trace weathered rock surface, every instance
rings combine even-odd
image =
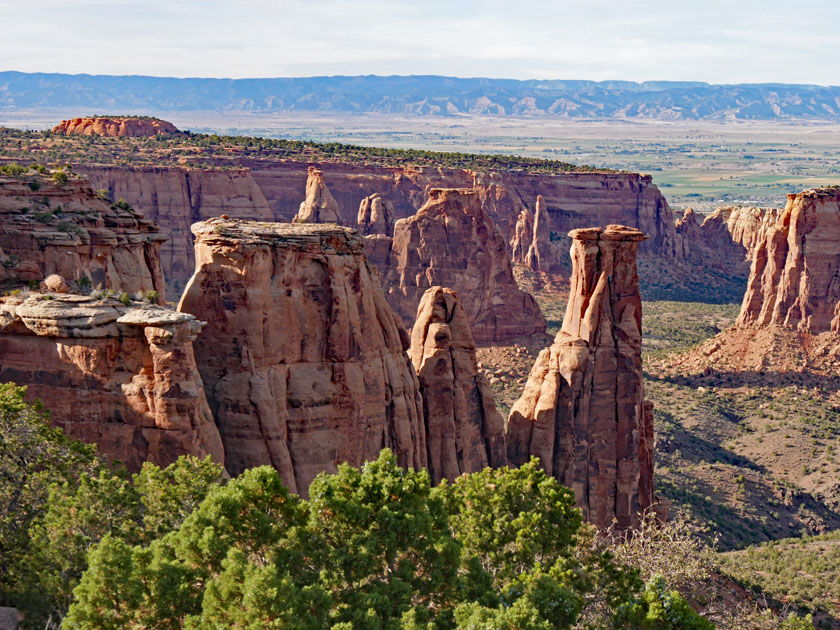
[[[57,186],[49,176],[31,172],[19,177],[0,176],[0,254],[6,283],[13,286],[43,279],[55,273],[66,281],[133,293],[157,290],[161,302],[166,297],[160,262],[160,246],[168,239],[154,224],[126,206],[113,205],[96,197],[88,180],[71,176],[67,183]]]
[[[194,359],[192,341],[203,325],[192,316],[136,301],[127,306],[115,300],[74,295],[34,294],[23,299],[16,297],[0,298],[0,381],[28,385],[28,396],[41,399],[51,411],[51,420],[72,437],[96,444],[103,455],[121,460],[134,472],[147,460],[165,467],[181,455],[210,456],[223,465],[225,453],[208,405]]]
[[[390,201],[383,199],[379,193],[374,193],[361,201],[357,218],[357,230],[364,235],[383,234],[388,236],[392,235],[395,218],[393,206]]]
[[[787,205],[773,225],[754,246],[748,287],[737,322],[740,326],[764,326],[774,324],[805,332],[818,333],[829,331],[840,332],[840,189],[820,189],[789,195]]]
[[[678,240],[678,253],[680,257],[705,267],[722,270],[731,275],[746,278],[749,274],[752,251],[776,221],[779,210],[737,206],[739,207],[721,207],[703,219],[702,223],[698,220],[698,216],[690,207],[676,223],[676,229]]]
[[[462,308],[454,291],[437,286],[427,290],[422,297],[412,334],[409,354],[419,379],[427,434],[428,468],[434,484],[444,478],[454,480],[463,473],[476,472],[488,466],[500,467],[506,464],[504,420],[496,408],[490,386],[478,369],[474,344],[466,314]]]
[[[234,475],[249,467],[266,464],[275,466],[290,489],[305,494],[312,479],[321,471],[335,471],[341,461],[357,466],[375,457],[384,446],[393,449],[401,465],[422,468],[427,462],[421,398],[416,374],[405,352],[409,342],[405,331],[388,306],[374,270],[364,257],[364,239],[351,229],[317,224],[270,224],[216,219],[195,224],[197,267],[178,308],[208,321],[208,325],[195,342],[196,355],[209,400],[225,446],[227,470]]]
[[[482,209],[476,192],[471,189],[432,189],[428,202],[413,217],[396,221],[388,266],[380,269],[388,302],[410,327],[413,322],[423,293],[432,286],[444,286],[455,290],[468,317],[473,336],[477,342],[492,342],[545,331],[545,320],[532,296],[520,290],[514,279],[506,241]]]
[[[653,409],[644,397],[641,356],[641,302],[636,265],[637,248],[645,236],[636,229],[612,225],[604,229],[594,228],[571,231],[573,268],[569,301],[563,325],[551,346],[539,353],[521,398],[516,402],[508,419],[506,440],[509,464],[519,465],[535,454],[547,471],[572,490],[587,519],[600,527],[631,527],[638,524],[641,514],[653,506]]]
[[[51,131],[55,133],[69,135],[73,134],[78,135],[116,137],[151,137],[161,134],[168,134],[181,133],[174,125],[166,121],[152,118],[122,117],[87,117],[64,120]]]
[[[514,236],[511,241],[512,261],[524,264],[535,271],[546,273],[562,271],[562,256],[559,246],[551,241],[550,222],[545,203],[542,195],[538,195],[533,215],[526,209],[521,210],[515,229]]]
[[[313,167],[309,167],[306,185],[306,199],[301,203],[297,214],[293,220],[294,223],[342,223],[341,212],[337,202],[333,197],[325,184],[322,171]]]
[[[95,189],[105,189],[113,200],[122,199],[156,223],[161,231],[171,238],[161,248],[161,261],[165,279],[182,288],[195,269],[193,242],[190,226],[194,222],[225,214],[239,218],[272,222],[273,216],[263,195],[248,169],[220,169],[214,170],[171,167],[138,167],[94,166],[84,165],[75,169],[89,177]]]

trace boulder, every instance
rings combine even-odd
[[[335,472],[341,462],[357,466],[376,457],[382,448],[392,448],[403,467],[423,468],[427,462],[421,398],[416,374],[406,353],[409,339],[402,325],[389,308],[375,272],[364,256],[364,238],[349,228],[318,224],[278,224],[216,219],[194,224],[197,266],[178,308],[209,322],[195,343],[196,357],[225,448],[227,468],[233,476],[252,466],[273,465],[291,490],[306,495],[310,482],[321,471]]]
[[[488,466],[500,467],[506,463],[504,440],[504,419],[495,406],[493,395],[485,378],[478,370],[475,346],[466,315],[454,291],[437,286],[429,289],[423,294],[412,333],[409,355],[418,375],[422,397],[427,434],[428,468],[434,484],[444,479],[454,480],[463,473],[476,472]]]
[[[564,322],[552,345],[541,351],[531,371],[523,393],[512,409],[507,424],[506,446],[510,465],[519,465],[537,455],[546,471],[572,490],[585,518],[600,527],[637,527],[644,512],[653,507],[653,407],[645,401],[641,357],[641,301],[636,264],[637,250],[646,235],[633,228],[611,225],[605,229],[594,228],[571,231],[573,267],[569,300]]]

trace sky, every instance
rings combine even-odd
[[[417,74],[524,79],[683,80],[729,83],[777,82],[840,85],[840,0],[633,0],[615,1],[593,0],[483,0],[306,0],[0,0],[0,70],[100,74],[135,74],[182,77],[278,77],[375,74]]]

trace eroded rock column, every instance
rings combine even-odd
[[[653,506],[652,408],[644,399],[641,356],[641,306],[636,261],[639,244],[646,236],[634,228],[611,225],[604,229],[594,228],[571,231],[573,268],[569,301],[563,325],[552,345],[541,352],[532,369],[523,394],[512,409],[507,426],[507,453],[511,465],[521,465],[532,455],[538,456],[548,473],[573,490],[586,519],[601,527],[631,527],[637,525],[642,513]]]

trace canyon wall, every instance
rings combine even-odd
[[[475,188],[482,207],[509,241],[513,237],[517,219],[522,208],[536,208],[538,194],[542,195],[550,223],[548,231],[561,236],[560,248],[565,251],[569,245],[564,235],[571,229],[616,223],[637,227],[651,236],[640,251],[669,260],[679,256],[673,213],[650,177],[626,172],[539,174],[496,172],[477,172],[465,169],[436,167],[358,165],[336,162],[314,163],[236,158],[214,160],[219,172],[172,167],[130,167],[79,165],[76,169],[89,175],[95,187],[109,190],[113,199],[122,198],[157,223],[172,239],[163,252],[164,272],[168,280],[186,281],[192,271],[190,223],[223,214],[244,219],[290,221],[297,215],[305,195],[310,166],[322,172],[322,180],[339,207],[341,225],[356,226],[362,201],[375,194],[392,210],[394,219],[412,216],[425,202],[433,188]]]
[[[266,464],[275,466],[290,489],[305,495],[312,479],[321,471],[335,471],[342,461],[357,466],[376,457],[382,448],[392,448],[402,466],[420,468],[427,464],[423,411],[416,374],[405,352],[408,346],[407,334],[388,306],[375,271],[364,256],[364,239],[352,230],[332,225],[306,224],[273,224],[217,219],[195,224],[197,266],[178,308],[209,322],[194,344],[197,361],[226,452],[227,471],[235,475],[249,467]]]
[[[428,469],[434,484],[445,478],[452,481],[464,473],[477,472],[488,466],[500,467],[506,464],[504,420],[496,408],[492,392],[484,376],[479,372],[475,346],[466,314],[460,304],[456,292],[446,288],[436,286],[427,290],[422,297],[412,332],[409,355],[418,375],[423,402],[428,453]]]
[[[533,297],[519,289],[514,279],[507,242],[482,208],[477,190],[472,189],[431,189],[429,199],[414,216],[396,222],[388,265],[379,268],[384,291],[390,305],[409,327],[413,324],[422,295],[428,288],[438,285],[455,290],[467,315],[474,339],[479,342],[492,342],[545,332],[546,323]]]
[[[641,301],[636,263],[637,250],[645,234],[633,228],[611,225],[605,229],[593,228],[572,231],[572,274],[569,301],[562,327],[551,346],[539,354],[520,399],[515,403],[508,418],[506,439],[509,464],[520,465],[533,455],[537,455],[548,473],[573,490],[586,519],[603,528],[615,525],[620,528],[637,527],[642,514],[653,506],[653,407],[644,397],[641,355]]]
[[[77,171],[88,176],[95,190],[104,189],[112,200],[122,199],[156,223],[162,232],[171,238],[161,249],[161,261],[167,282],[173,281],[178,286],[183,286],[192,274],[195,266],[192,235],[189,229],[192,223],[225,214],[244,219],[272,221],[273,216],[260,189],[247,169],[214,169],[208,170],[172,167],[76,166]],[[297,195],[298,203],[303,192],[302,187]]]
[[[12,177],[0,175],[0,263],[3,269],[0,280],[11,287],[40,280],[56,273],[68,282],[74,281],[81,286],[94,287],[98,285],[115,291],[131,293],[157,290],[160,302],[166,298],[160,258],[161,245],[168,240],[154,224],[129,208],[111,204],[96,197],[87,180],[71,175],[65,183],[57,183],[48,175],[31,171],[23,175]]]
[[[224,450],[206,400],[191,345],[202,324],[193,317],[148,304],[134,303],[126,305],[112,299],[98,299],[78,295],[36,294],[23,298],[13,296],[0,299],[0,381],[28,385],[28,396],[41,399],[50,411],[52,422],[64,429],[68,436],[98,445],[100,453],[123,462],[134,472],[147,460],[164,467],[181,455],[211,456],[217,463],[224,464]]]
[[[741,326],[760,326],[777,325],[805,332],[818,333],[829,331],[840,332],[840,189],[809,190],[789,196],[786,207],[758,238],[752,252],[752,264],[747,289],[737,323]]]

